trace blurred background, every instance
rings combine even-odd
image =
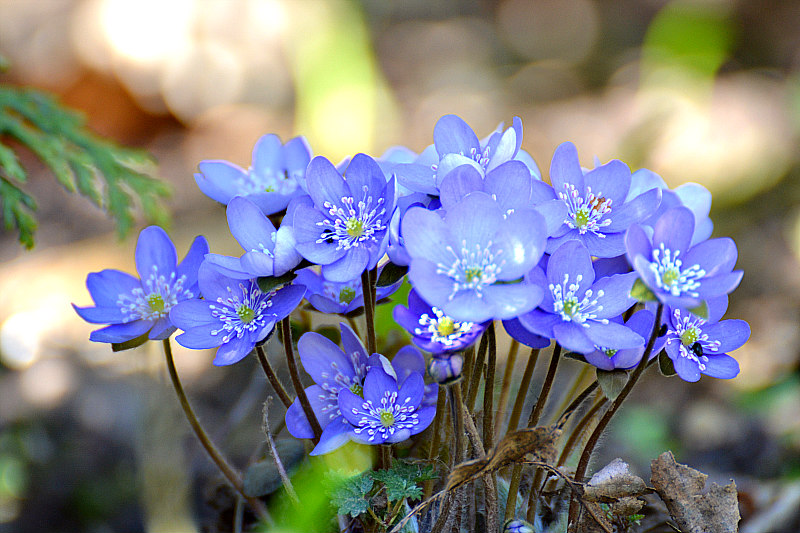
[[[568,139],[575,143],[585,167],[614,158],[658,172],[672,187],[691,180],[712,190],[715,236],[731,236],[737,241],[744,280],[732,297],[728,315],[750,322],[752,339],[736,353],[742,372],[734,381],[703,380],[692,385],[651,372],[615,422],[595,464],[621,456],[646,478],[650,460],[666,449],[720,483],[734,477],[740,489],[744,532],[800,530],[800,268],[800,149],[800,3],[793,0],[534,0],[405,0],[401,2],[313,0],[0,0],[0,53],[12,64],[0,82],[42,88],[86,114],[91,129],[123,144],[146,149],[159,160],[159,176],[173,186],[171,234],[182,257],[195,234],[207,235],[213,252],[239,255],[239,248],[228,233],[223,208],[199,193],[192,175],[202,159],[226,159],[248,167],[253,144],[262,134],[305,135],[314,152],[336,160],[360,151],[376,156],[397,143],[419,151],[432,142],[433,125],[442,114],[457,113],[482,137],[519,115],[525,127],[523,144],[546,174],[555,146]],[[212,467],[190,437],[166,380],[159,344],[119,353],[87,340],[91,328],[75,315],[69,303],[91,304],[85,284],[86,273],[112,267],[132,272],[136,231],[121,243],[114,235],[112,222],[84,199],[66,194],[32,155],[22,162],[32,172],[26,190],[38,199],[40,224],[34,251],[23,251],[12,232],[0,233],[0,532],[170,532],[219,530]],[[210,354],[176,349],[176,361],[189,393],[216,440],[243,465],[261,439],[261,407],[267,388],[252,359],[230,368],[212,368]],[[569,360],[560,372],[567,375],[580,365]]]

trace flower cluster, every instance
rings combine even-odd
[[[260,138],[254,149],[252,166],[246,170],[225,161],[201,161],[196,183],[211,198],[225,204],[230,232],[244,250],[240,258],[208,253],[204,238],[196,240],[183,263],[177,264],[174,247],[162,230],[151,226],[142,232],[135,255],[141,280],[111,269],[90,275],[86,282],[96,307],[75,308],[86,321],[111,325],[92,333],[92,341],[120,343],[148,334],[150,339],[165,339],[179,327],[178,343],[191,349],[217,348],[215,365],[239,362],[269,337],[277,322],[287,318],[304,300],[319,313],[345,315],[352,322],[366,306],[369,321],[376,303],[390,297],[406,278],[412,287],[406,305],[395,306],[393,317],[417,346],[403,346],[391,359],[367,351],[353,328],[341,325],[342,349],[318,332],[306,331],[297,344],[302,366],[316,383],[304,390],[307,401],[294,400],[286,414],[287,427],[294,437],[318,439],[313,454],[326,453],[351,440],[369,444],[395,443],[416,435],[429,426],[434,416],[436,384],[425,386],[425,374],[440,384],[457,380],[465,362],[464,356],[494,320],[501,320],[507,332],[520,343],[539,349],[554,342],[601,370],[630,369],[663,352],[683,380],[696,381],[701,374],[728,379],[738,375],[738,363],[726,353],[743,345],[750,333],[745,321],[722,319],[728,296],[741,281],[735,244],[728,238],[711,239],[710,193],[695,183],[670,190],[658,176],[644,168],[632,173],[619,159],[582,169],[576,148],[569,142],[556,147],[547,184],[530,155],[521,150],[523,127],[518,118],[481,140],[458,116],[446,115],[435,124],[432,144],[418,155],[399,147],[377,159],[359,153],[337,167],[321,155],[314,158],[302,137],[283,144],[274,134]],[[316,436],[309,415],[313,413],[323,433]],[[384,270],[401,273],[381,282]],[[431,354],[428,364],[419,348]]]

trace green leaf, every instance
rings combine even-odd
[[[669,377],[676,375],[676,373],[672,359],[671,359],[664,350],[659,354],[658,359],[659,369],[662,375]]]
[[[371,473],[372,477],[383,484],[386,491],[387,498],[391,501],[396,501],[407,498],[411,500],[421,498],[422,494],[422,487],[417,484],[428,479],[435,479],[433,467],[414,464],[396,460],[388,470],[375,471]]]
[[[656,301],[657,299],[654,293],[647,287],[643,281],[639,277],[634,283],[630,293],[630,297],[634,298],[640,302]]]
[[[331,498],[331,502],[338,510],[338,514],[343,515],[349,515],[354,518],[367,511],[370,499],[366,496],[372,489],[374,481],[369,472],[349,478],[345,481],[334,490]]]
[[[111,343],[112,351],[115,352],[123,351],[132,349],[142,345],[149,340],[149,332],[130,340],[120,343]]]
[[[397,265],[393,263],[387,263],[382,269],[379,277],[377,281],[377,287],[383,287],[391,285],[402,279],[408,271],[408,267]]]
[[[257,281],[260,291],[267,293],[280,288],[287,284],[291,283],[297,276],[297,274],[293,272],[289,272],[281,276],[273,277],[272,276],[268,277],[265,276],[257,278]]]
[[[628,380],[628,375],[626,371],[622,370],[616,370],[608,371],[597,369],[597,380],[604,394],[609,400],[613,400],[617,397],[624,387]]]
[[[708,321],[709,312],[707,304],[705,301],[702,301],[700,305],[689,309],[690,312],[703,319]]]

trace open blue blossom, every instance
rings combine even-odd
[[[232,163],[222,160],[208,160],[200,162],[198,166],[200,172],[195,174],[195,179],[201,191],[214,200],[227,205],[231,199],[237,196],[245,196],[257,205],[267,215],[282,211],[293,197],[302,194],[303,177],[310,158],[310,151],[304,138],[295,137],[283,145],[278,136],[271,134],[260,138],[254,147],[251,167],[246,170]]]
[[[395,208],[395,179],[386,181],[381,170],[371,157],[358,153],[350,162],[343,177],[328,160],[322,157],[315,157],[308,166],[306,178],[311,198],[293,208],[293,223],[298,252],[311,262],[322,265],[322,274],[331,281],[346,282],[358,277],[365,269],[373,268],[385,252],[387,241],[387,229]]]
[[[691,241],[694,231],[694,216],[687,207],[675,207],[665,212],[655,223],[652,239],[640,225],[633,225],[626,234],[627,256],[630,263],[646,285],[651,289],[659,300],[672,307],[690,308],[699,305],[701,301],[730,293],[741,281],[742,271],[732,271],[738,256],[735,243],[729,238],[711,239],[692,246]]]
[[[614,257],[625,253],[624,234],[630,225],[639,222],[655,210],[660,202],[660,189],[656,188],[648,190],[630,200],[626,200],[631,184],[631,174],[627,165],[617,159],[584,173],[580,166],[576,149],[572,143],[562,143],[556,150],[550,167],[550,177],[555,195],[566,205],[567,212],[560,229],[548,241],[546,253],[551,253],[567,240],[579,240],[586,246],[591,255],[598,257]]]
[[[443,219],[438,213],[417,207],[408,210],[403,221],[402,230],[407,250],[411,258],[409,278],[422,298],[454,320],[480,323],[492,319],[508,319],[528,311],[538,304],[542,296],[542,290],[538,287],[519,281],[539,261],[543,252],[546,231],[543,216],[531,209],[521,209],[507,215],[489,195],[475,191],[449,209]]]
[[[533,270],[530,275],[531,281],[544,287],[544,297],[538,308],[519,317],[522,325],[537,335],[554,339],[568,350],[584,354],[593,352],[600,346],[610,349],[636,348],[644,345],[644,338],[630,329],[612,320],[632,306],[636,301],[630,297],[630,291],[636,278],[636,273],[620,274],[596,279],[590,255],[587,249],[578,241],[568,241],[556,250],[548,260],[546,273],[539,268]]]
[[[89,323],[111,325],[94,331],[90,335],[90,340],[97,342],[120,343],[139,337],[147,333],[150,339],[161,340],[168,338],[176,329],[169,317],[170,310],[180,302],[200,297],[197,285],[198,271],[204,255],[208,252],[208,245],[204,237],[200,236],[195,239],[183,261],[178,264],[175,247],[162,228],[151,226],[141,231],[138,239],[135,254],[136,267],[141,280],[118,270],[108,269],[88,275],[86,285],[96,306],[83,308],[73,305],[76,312]]]
[[[521,119],[515,117],[511,128],[503,130],[502,125],[482,143],[473,131],[462,119],[455,115],[445,115],[438,120],[434,128],[434,145],[423,151],[414,163],[396,164],[393,168],[401,184],[413,191],[436,195],[443,179],[452,170],[463,165],[469,165],[479,172],[481,176],[502,164],[513,159],[517,159],[524,163],[532,174],[539,176],[538,168],[532,158],[520,148],[523,133]]]
[[[629,369],[638,365],[644,353],[645,345],[636,348],[620,349],[612,349],[601,346],[596,346],[596,350],[583,355],[588,363],[602,370]],[[655,317],[653,313],[647,310],[640,310],[632,315],[624,324],[647,341],[652,334]],[[655,357],[664,345],[666,339],[662,336],[656,339],[649,358]]]
[[[381,367],[373,366],[367,372],[361,393],[357,394],[349,389],[342,388],[339,393],[339,406],[344,417],[353,427],[351,433],[353,439],[364,444],[380,444],[401,442],[426,429],[433,420],[436,409],[433,405],[423,405],[424,385],[422,374],[413,372],[401,384]]]
[[[639,169],[632,174],[631,187],[628,194],[628,201],[648,190],[657,188],[661,189],[662,197],[661,203],[657,209],[639,223],[642,225],[652,227],[664,212],[670,208],[683,205],[691,210],[695,218],[695,227],[691,242],[693,245],[708,239],[713,231],[713,223],[709,216],[711,204],[711,193],[702,185],[695,183],[685,183],[671,190],[660,176],[647,169]]]
[[[413,373],[421,377],[425,370],[424,357],[416,350],[401,350],[390,363],[386,358],[378,354],[368,355],[364,346],[349,326],[342,323],[340,327],[343,350],[327,338],[315,332],[305,333],[298,342],[298,351],[303,367],[316,383],[305,390],[313,411],[323,430],[319,443],[310,454],[315,455],[327,453],[343,445],[351,439],[353,426],[343,417],[339,407],[338,397],[341,390],[348,390],[358,395],[363,394],[364,383],[369,369],[376,366],[389,373],[402,383]],[[311,438],[315,435],[299,403],[296,399],[287,411],[285,419],[289,431],[295,438]],[[425,391],[422,403],[426,405],[436,405],[437,389],[435,383]]]
[[[346,314],[361,308],[364,304],[362,287],[360,278],[346,282],[330,282],[309,267],[298,272],[294,283],[306,286],[307,291],[305,297],[308,302],[318,311],[322,313],[341,314]],[[389,286],[377,286],[376,291],[377,301],[392,295],[402,284],[402,278]]]
[[[408,295],[408,307],[400,305],[394,307],[393,314],[395,321],[412,335],[412,341],[422,349],[434,354],[464,350],[474,343],[485,329],[485,325],[466,321],[456,321],[446,315],[439,309],[426,303],[413,288]]]
[[[211,264],[204,262],[200,268],[198,276],[199,287],[204,299],[181,302],[170,310],[170,317],[174,324],[185,332],[176,337],[176,341],[184,347],[192,349],[207,349],[219,346],[213,364],[219,366],[236,363],[248,355],[258,343],[266,339],[278,321],[286,317],[298,306],[305,292],[305,286],[291,285],[266,293],[260,290],[255,279],[245,280],[231,278],[223,275]]]
[[[687,311],[676,308],[670,309],[664,321],[667,327],[665,351],[672,361],[676,372],[684,381],[697,382],[702,374],[723,379],[731,379],[739,374],[739,363],[727,353],[740,347],[747,341],[750,335],[749,325],[744,321],[736,319],[717,321],[722,312],[714,313],[714,305],[709,303],[710,317],[707,321]]]
[[[283,226],[277,230],[256,204],[244,197],[235,197],[228,204],[226,211],[230,232],[246,252],[239,258],[215,254],[208,254],[205,259],[226,276],[238,279],[246,279],[264,276],[281,276],[299,264],[302,258],[295,250],[295,241],[292,227]]]

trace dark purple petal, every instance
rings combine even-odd
[[[98,307],[118,307],[117,302],[121,294],[125,294],[130,295],[133,290],[137,288],[141,288],[141,281],[135,277],[122,271],[109,269],[103,271],[91,273],[87,276],[86,285],[93,300]]]
[[[363,415],[370,416],[368,412],[364,410],[363,405],[365,401],[364,399],[347,389],[341,389],[338,394],[338,404],[343,417],[351,424],[357,427]]]
[[[278,290],[270,300],[272,305],[265,311],[275,315],[277,320],[285,318],[297,307],[304,297],[306,289],[303,285],[288,285]]]
[[[155,322],[151,320],[138,320],[128,323],[111,325],[91,332],[90,336],[90,340],[94,342],[115,343],[121,343],[138,337],[149,331]]]
[[[595,344],[587,336],[587,329],[572,322],[562,322],[553,326],[554,337],[556,341],[568,350],[584,354],[596,350]]]
[[[612,222],[603,228],[603,233],[608,233],[625,232],[631,225],[639,222],[645,219],[653,213],[657,208],[659,204],[661,196],[661,189],[650,189],[624,204],[618,206],[612,204],[612,211],[603,218],[610,219]]]
[[[424,392],[424,381],[421,372],[410,372],[400,388],[397,396],[396,403],[400,405],[404,405],[419,406],[422,400]]]
[[[157,226],[151,226],[142,230],[138,238],[135,255],[137,271],[143,281],[143,286],[153,273],[168,278],[175,271],[177,262],[177,254],[174,246],[164,230]]]
[[[710,277],[722,274],[730,273],[736,262],[738,255],[737,248],[733,240],[729,238],[718,238],[702,242],[691,248],[683,259],[684,267],[689,267],[695,265],[699,265],[706,273],[706,277]]]
[[[717,355],[709,355],[708,360],[705,364],[705,370],[702,370],[702,373],[711,377],[723,379],[730,379],[735,377],[739,374],[740,370],[738,362],[732,357],[726,354],[721,354]]]
[[[658,220],[654,227],[653,239],[652,240],[654,249],[658,249],[662,243],[666,250],[667,248],[673,252],[680,251],[685,254],[689,248],[694,228],[694,216],[690,210],[684,207],[676,207],[666,211]]]
[[[597,350],[583,355],[588,364],[590,364],[602,370],[610,371],[615,369],[617,367],[614,360],[601,351]]]
[[[276,231],[275,227],[256,205],[245,197],[235,197],[229,203],[226,211],[229,228],[234,237],[246,252],[267,250],[271,253],[274,248],[273,235]]]
[[[317,384],[328,383],[337,386],[342,386],[334,381],[337,374],[341,373],[345,377],[352,379],[356,377],[352,362],[337,345],[325,337],[315,332],[307,332],[301,336],[297,344],[300,358],[304,369]]]
[[[702,328],[703,332],[707,334],[711,340],[716,340],[722,342],[717,353],[726,353],[734,350],[740,347],[749,339],[751,331],[748,323],[742,320],[734,319],[729,320],[724,320],[715,324],[707,324]],[[706,354],[709,355],[716,352],[710,352]]]
[[[515,318],[516,319],[504,320],[503,323],[504,329],[512,338],[529,347],[540,349],[549,346],[550,342],[550,338],[541,336],[533,333],[523,326],[519,319]]]
[[[611,200],[612,209],[617,206],[622,206],[628,193],[631,182],[631,175],[630,170],[626,164],[618,160],[613,160],[605,164],[597,167],[591,170],[584,175],[584,181],[587,193],[590,187],[592,192],[595,196],[606,198]]]
[[[397,392],[398,390],[396,379],[388,374],[381,366],[373,366],[368,370],[363,387],[363,397],[366,402],[370,402],[373,406],[378,407],[381,405],[381,400],[386,392]]]
[[[572,184],[578,191],[582,193],[584,189],[584,184],[583,173],[580,167],[577,151],[574,145],[568,141],[558,146],[553,157],[550,168],[550,179],[556,193],[561,193],[565,192],[565,184]]]
[[[335,450],[342,446],[351,440],[351,434],[353,427],[344,417],[338,416],[332,420],[324,429],[318,443],[310,453],[309,455],[314,456],[325,454]]]
[[[321,270],[324,278],[330,281],[344,283],[359,277],[364,272],[368,265],[370,260],[370,252],[362,246],[358,246],[347,251],[345,255],[339,259],[328,264],[323,265]]]
[[[547,279],[550,284],[562,284],[567,276],[570,284],[576,283],[578,276],[582,276],[576,294],[583,294],[594,282],[595,276],[590,255],[584,245],[578,241],[568,241],[562,245],[551,255],[547,269]]]
[[[318,294],[307,294],[306,298],[311,305],[319,312],[329,314],[338,314],[347,312],[348,306],[344,304],[341,304],[322,295]],[[362,304],[363,306],[363,299]]]
[[[177,265],[176,272],[178,276],[185,276],[184,288],[192,288],[197,282],[198,271],[205,255],[209,253],[209,247],[206,239],[202,236],[198,236],[194,240],[183,260]]]
[[[624,349],[641,347],[645,344],[645,340],[642,336],[625,326],[612,322],[605,324],[593,321],[588,328],[584,328],[585,335],[596,345],[603,348],[620,349]]]
[[[326,204],[337,206],[341,204],[342,198],[350,196],[350,191],[346,184],[344,179],[329,160],[321,156],[317,156],[310,162],[306,172],[306,181],[309,194],[312,198],[316,207],[321,210],[326,209]],[[295,214],[295,224],[298,217]]]
[[[673,364],[677,373],[684,381],[691,382],[695,382],[699,380],[701,374],[697,363],[685,357],[678,357],[673,360]]]
[[[358,337],[349,325],[340,322],[341,339],[342,345],[346,354],[352,359],[354,355],[360,364],[366,364],[367,358],[372,354],[368,354],[366,349]]]
[[[407,307],[400,305],[396,305],[393,310],[393,317],[396,323],[413,335],[417,335],[413,331],[420,326],[419,321],[419,315],[412,313]],[[108,323],[106,322],[102,321],[98,323]]]
[[[216,366],[224,366],[236,363],[245,358],[255,347],[255,342],[251,340],[247,334],[240,337],[234,337],[229,341],[221,345],[217,351],[212,364]]]
[[[440,157],[444,156],[451,153],[460,153],[466,155],[470,154],[470,150],[480,151],[480,143],[474,132],[460,117],[451,114],[441,117],[437,122],[434,128],[433,136],[436,149]]]
[[[435,406],[424,406],[416,411],[418,424],[413,427],[411,431],[411,435],[417,434],[425,430],[432,422],[435,416],[436,410]]]

